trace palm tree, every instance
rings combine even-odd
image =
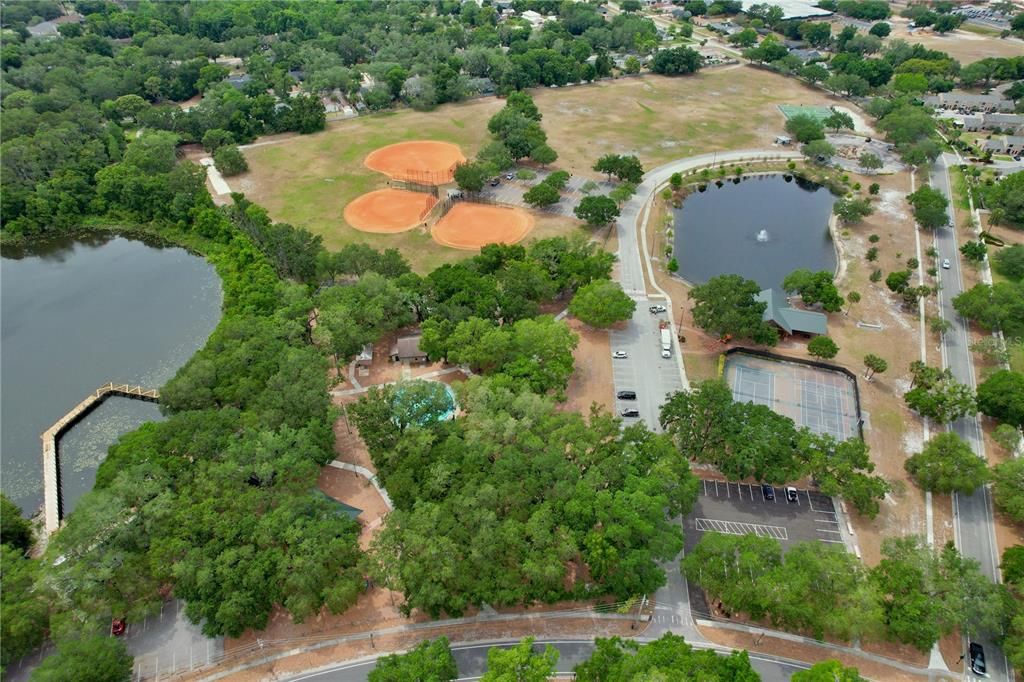
[[[864,357],[864,363],[866,367],[866,371],[864,376],[866,380],[871,381],[872,377],[877,373],[882,373],[887,370],[888,364],[884,359],[872,354],[869,354]]]
[[[861,300],[861,294],[855,291],[850,291],[847,295],[846,299],[849,305],[846,311],[845,315],[848,316],[851,311],[853,306]]]

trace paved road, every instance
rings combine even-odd
[[[940,261],[949,258],[951,265],[950,270],[940,269],[941,283],[939,302],[942,315],[953,326],[942,338],[943,360],[955,378],[973,389],[975,385],[974,369],[969,347],[968,323],[952,308],[952,299],[963,290],[960,255],[954,226],[947,225],[936,233],[935,239]],[[964,555],[978,560],[985,575],[995,581],[1000,581],[990,493],[987,486],[983,486],[970,495],[954,494],[954,526],[959,548]],[[976,635],[976,640],[984,646],[991,679],[1008,680],[1008,664],[1004,655],[989,636]],[[948,171],[948,166],[957,162],[955,156],[944,153],[930,169],[930,184],[953,202]],[[966,440],[980,457],[985,458],[983,441],[979,422],[976,417],[957,420],[951,429]]]
[[[285,679],[294,682],[313,680],[317,682],[362,682],[368,679],[369,673],[377,663],[373,660],[354,663],[342,663],[317,672],[304,673]],[[457,663],[461,680],[469,680],[478,679],[486,670],[486,657],[488,649],[497,645],[482,644],[477,645],[454,647],[452,650]],[[594,647],[593,642],[576,642],[555,641],[551,642],[537,642],[538,648],[549,643],[560,651],[560,656],[557,668],[559,672],[570,673],[578,663],[588,659]],[[792,674],[809,666],[777,661],[751,654],[751,663],[765,682],[783,682],[790,679]]]

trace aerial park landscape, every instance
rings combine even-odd
[[[140,3],[21,1],[3,3],[2,395],[0,667],[9,680],[396,680],[433,679],[1010,680],[1024,661],[1024,203],[1024,9],[1007,2],[962,6],[858,0],[756,4],[718,1],[330,3],[235,1]]]

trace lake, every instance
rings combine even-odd
[[[737,184],[731,179],[724,180],[721,187],[710,181],[703,192],[695,188],[674,212],[674,252],[679,265],[678,275],[694,284],[701,284],[720,274],[738,274],[755,281],[764,288],[779,287],[789,273],[798,268],[836,271],[836,254],[828,229],[828,221],[836,198],[825,188],[792,176],[769,175],[748,177]]]
[[[42,505],[41,433],[100,385],[111,381],[160,388],[204,343],[220,319],[222,288],[213,267],[202,258],[181,248],[103,232],[38,241],[26,247],[3,248],[0,264],[0,330],[3,342],[0,357],[0,456],[3,491],[30,516]],[[81,495],[92,488],[96,470],[108,448],[121,435],[161,416],[156,404],[112,397],[66,434],[59,444],[65,515],[70,512]]]

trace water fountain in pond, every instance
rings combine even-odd
[[[763,243],[768,241],[768,233],[766,229],[762,229],[757,233],[756,239],[758,242]]]

